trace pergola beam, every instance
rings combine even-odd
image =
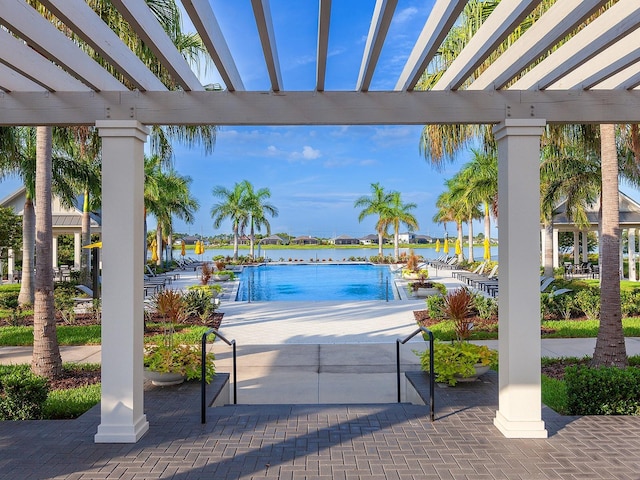
[[[142,91],[159,91],[166,90],[165,86],[99,17],[91,7],[83,0],[42,0],[41,3],[70,28],[85,42],[109,63],[115,67],[134,87]]]
[[[356,91],[368,91],[389,27],[397,4],[397,0],[377,0],[375,5],[373,17],[370,26],[357,82]]]
[[[630,66],[593,87],[593,90],[610,90],[623,89],[628,90],[640,87],[640,59],[636,63]]]
[[[640,25],[640,3],[636,0],[621,0],[614,5],[579,32],[516,82],[509,88],[518,89],[545,89],[558,80],[625,36],[637,29]]]
[[[522,0],[515,2],[500,2],[495,9],[448,68],[433,88],[435,90],[456,90],[472,75],[475,70],[537,5],[542,0]]]
[[[208,0],[182,0],[183,5],[215,64],[218,71],[228,91],[242,91],[245,89],[241,78],[226,41],[210,4]]]
[[[561,2],[557,2],[536,22],[503,54],[494,61],[488,67],[467,89],[471,90],[500,89],[540,57],[580,24],[589,16],[599,8],[606,4],[608,0],[564,0]]]
[[[60,31],[33,8],[21,0],[0,0],[0,22],[5,25],[8,29],[26,41],[28,45],[50,60],[61,66],[91,88],[98,91],[105,90],[109,91],[118,90],[129,90],[97,63],[87,56],[76,44]],[[20,61],[17,67],[20,68]]]
[[[35,91],[39,91],[43,92],[48,90],[36,83],[12,69],[1,63],[0,64],[0,89],[9,92],[17,90]]]
[[[325,87],[326,72],[326,68],[328,53],[328,47],[330,20],[331,4],[331,0],[320,0],[319,5],[317,54],[316,75],[316,91],[324,91]]]
[[[117,119],[134,119],[146,125],[198,125],[203,124],[226,125],[362,125],[389,124],[495,124],[507,118],[545,118],[550,123],[638,123],[640,108],[640,91],[505,91],[452,92],[287,92],[150,92],[28,93],[20,92],[0,94],[0,125],[92,125],[96,120]]]
[[[203,87],[192,70],[155,17],[145,2],[134,0],[111,0],[114,5],[139,36],[153,52],[172,77],[174,81],[187,91],[204,91]]]
[[[269,2],[269,0],[251,0],[257,27],[271,84],[272,91],[277,92],[281,91],[283,87],[277,51],[274,31]]]
[[[405,65],[394,90],[399,91],[412,91],[429,64],[434,57],[437,50],[467,3],[467,0],[437,0],[433,8]]]

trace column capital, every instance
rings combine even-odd
[[[136,120],[100,120],[96,122],[96,127],[98,128],[100,137],[136,137],[141,141],[146,142],[149,132],[149,128]]]
[[[493,132],[497,141],[508,135],[531,136],[542,136],[546,124],[546,120],[537,118],[527,119],[516,119],[508,118],[493,127]]]

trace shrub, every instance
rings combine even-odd
[[[493,368],[497,364],[498,356],[497,352],[488,348],[489,347],[463,342],[453,342],[449,343],[439,342],[434,342],[434,368],[436,376],[435,381],[439,383],[447,383],[452,386],[457,384],[459,378],[470,377],[476,373],[475,365],[492,366]],[[420,358],[422,371],[429,372],[429,351],[428,349],[423,352],[414,351]]]
[[[599,318],[600,308],[600,294],[598,290],[589,288],[581,290],[575,295],[575,306],[583,312],[589,320],[596,320]]]
[[[74,309],[75,305],[75,286],[68,283],[57,285],[54,291],[54,306],[56,311],[60,313],[65,323],[70,324],[75,322],[75,313]]]
[[[624,317],[636,316],[640,316],[640,292],[632,292],[623,290],[621,293],[621,307],[622,313]]]
[[[443,310],[444,306],[444,297],[439,295],[434,295],[426,298],[426,304],[429,315],[432,319],[444,319],[444,314]]]
[[[486,320],[490,319],[494,317],[498,314],[498,304],[496,300],[492,298],[485,297],[479,294],[474,296],[473,301],[473,306],[476,310],[479,317]]]
[[[42,418],[43,407],[48,395],[48,383],[46,379],[33,374],[27,369],[22,369],[0,375],[0,420],[19,420],[38,419]]]
[[[8,310],[11,312],[9,318],[9,324],[12,326],[19,326],[21,322],[19,313],[20,311],[20,307],[18,299],[20,293],[16,291],[4,291],[0,293],[0,308]]]
[[[569,415],[640,415],[640,369],[634,368],[623,369],[615,367],[604,367],[594,368],[582,366],[574,366],[566,368],[565,375],[567,394],[567,407]]]
[[[473,303],[473,296],[467,288],[459,288],[448,293],[444,298],[444,302],[443,311],[444,317],[453,320],[457,339],[461,341],[469,338],[471,325],[467,318],[471,310]]]
[[[205,261],[202,265],[201,270],[201,276],[200,281],[202,285],[207,285],[213,273],[213,271],[209,263]]]
[[[565,294],[560,295],[556,295],[550,294],[548,297],[549,307],[552,314],[557,317],[565,320],[569,320],[575,311],[575,304],[573,296]]]

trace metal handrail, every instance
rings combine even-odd
[[[435,418],[435,403],[434,398],[435,384],[434,361],[434,337],[433,332],[426,328],[421,326],[404,339],[396,339],[397,381],[397,400],[399,404],[401,402],[400,357],[400,344],[404,344],[421,332],[426,333],[429,338],[429,372],[430,396],[429,400],[430,410],[430,420],[433,422]]]
[[[224,341],[227,345],[232,346],[233,352],[233,363],[232,367],[233,371],[233,403],[237,405],[236,358],[236,343],[234,339],[230,341],[218,332],[218,330],[212,328],[203,333],[201,341],[201,422],[202,424],[206,423],[206,339],[208,335],[214,333],[216,337]]]

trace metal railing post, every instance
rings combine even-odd
[[[386,302],[389,302],[389,279],[390,278],[386,277],[386,287],[385,292],[386,298]]]
[[[202,424],[206,423],[206,341],[207,336],[215,333],[215,338],[219,338],[232,347],[233,357],[233,363],[232,367],[233,377],[233,392],[234,404],[237,404],[237,386],[236,350],[236,344],[235,340],[228,340],[215,329],[212,328],[203,333],[201,340],[201,422]]]
[[[398,403],[401,403],[400,368],[400,344],[404,344],[421,332],[426,333],[429,338],[429,375],[430,397],[429,401],[430,409],[430,419],[433,423],[435,419],[435,400],[434,396],[435,388],[434,357],[434,337],[433,332],[426,328],[421,326],[403,340],[397,339],[396,343],[397,381],[397,393]]]

